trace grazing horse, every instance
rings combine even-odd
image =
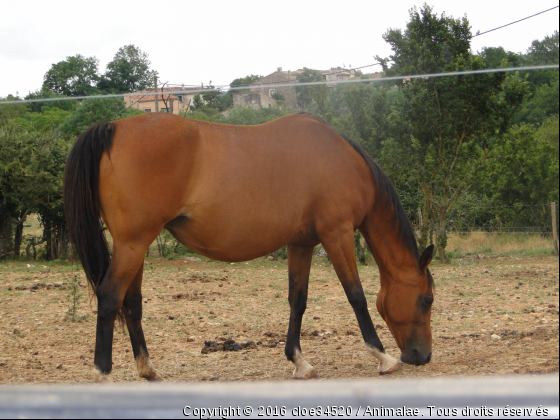
[[[158,112],[93,126],[79,137],[68,158],[64,176],[65,211],[71,240],[98,301],[97,328],[94,363],[102,379],[111,373],[114,323],[119,313],[126,321],[139,375],[149,380],[160,380],[150,360],[142,328],[142,285],[144,257],[149,246],[164,228],[188,248],[210,258],[226,262],[246,261],[267,255],[287,244],[290,316],[285,354],[295,365],[294,378],[304,379],[316,377],[315,369],[303,358],[300,343],[302,318],[306,309],[309,276],[314,247],[321,243],[328,255],[357,318],[367,348],[379,361],[379,373],[390,373],[397,369],[399,361],[386,353],[373,325],[358,273],[354,245],[354,230],[361,231],[379,267],[381,287],[377,300],[377,307],[401,350],[401,361],[422,366],[430,361],[432,349],[430,320],[433,297],[433,280],[427,267],[432,258],[433,245],[420,255],[410,223],[388,177],[360,146],[342,137],[319,118],[308,114],[293,114],[265,124],[253,126],[233,126],[196,121]],[[113,252],[111,257],[104,235],[102,221],[113,237]]]

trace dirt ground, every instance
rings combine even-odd
[[[286,261],[273,262],[263,258],[247,263],[227,264],[192,257],[174,261],[153,260],[146,263],[144,286],[144,328],[152,360],[159,373],[166,381],[220,381],[283,380],[291,378],[293,367],[283,354],[289,316],[287,270]],[[432,321],[434,354],[432,363],[422,367],[404,366],[390,377],[551,373],[559,371],[559,268],[557,257],[523,257],[461,258],[448,265],[432,264],[437,289]],[[46,265],[34,263],[0,263],[0,383],[89,382],[93,380],[93,352],[95,336],[96,304],[91,298],[82,273],[70,265]],[[366,352],[355,317],[330,264],[325,257],[315,257],[312,268],[308,307],[303,326],[302,347],[304,355],[324,379],[341,378],[377,378],[377,362]],[[374,306],[380,279],[376,267],[371,264],[360,271],[372,315],[382,341],[390,354],[397,356],[399,352],[391,335]],[[113,378],[115,382],[138,381],[127,332],[116,328],[113,358]],[[221,343],[230,338],[241,344],[252,341],[256,344],[238,351],[220,351],[202,354],[206,340]],[[70,285],[75,274],[81,283],[77,323],[67,313],[72,306]]]

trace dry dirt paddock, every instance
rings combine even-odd
[[[293,368],[283,354],[289,314],[287,299],[287,266],[285,261],[274,262],[263,258],[248,263],[228,264],[192,258],[177,260],[149,260],[145,266],[144,297],[144,328],[151,356],[157,371],[168,381],[245,381],[290,379]],[[458,375],[528,374],[559,372],[559,266],[556,256],[525,257],[461,258],[448,265],[432,264],[437,287],[433,314],[434,356],[431,364],[421,367],[404,366],[391,377]],[[70,265],[50,265],[19,263],[0,263],[0,383],[92,382],[96,303],[91,299],[82,273]],[[308,310],[304,319],[302,342],[303,353],[324,379],[343,378],[374,378],[386,380],[376,374],[377,363],[365,350],[354,314],[326,257],[315,257],[311,275]],[[127,332],[116,327],[113,378],[115,382],[138,381]],[[390,353],[396,356],[398,351],[389,331],[374,308],[379,279],[376,267],[371,264],[360,270],[370,309],[381,339]],[[222,344],[227,338],[241,344],[253,341],[253,345],[238,351],[201,352],[207,340]],[[75,272],[81,284],[77,323],[66,314],[71,306],[71,284]]]

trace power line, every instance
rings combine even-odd
[[[555,6],[555,7],[548,9],[538,13],[521,19],[493,29],[482,32],[478,32],[478,33],[472,36],[472,38],[479,36],[504,28],[531,18],[540,15],[558,8],[560,6]]]
[[[419,79],[466,76],[471,75],[526,71],[559,69],[559,64],[548,65],[515,67],[448,72],[414,75],[394,76],[382,78],[370,79],[357,79],[330,81],[295,83],[273,84],[259,85],[258,88],[277,87],[295,87],[329,85],[341,85],[363,83],[372,83]],[[15,105],[29,103],[36,103],[75,100],[120,98],[140,95],[135,93],[97,95],[39,99],[0,102],[0,105]],[[176,95],[193,94],[215,92],[224,92],[225,90],[220,87],[216,87],[211,89],[189,90],[172,90],[164,92],[167,95]],[[228,91],[246,90],[252,86],[232,87],[228,85],[223,86]],[[141,92],[147,96],[155,96],[157,93]]]

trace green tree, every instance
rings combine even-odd
[[[224,118],[223,122],[227,124],[238,125],[252,125],[265,123],[279,118],[289,114],[291,112],[276,106],[274,107],[255,109],[247,107],[235,107],[229,111],[228,115]]]
[[[537,138],[541,141],[546,142],[551,145],[554,150],[555,150],[554,155],[557,159],[559,155],[559,118],[558,114],[551,116],[544,121],[538,130],[536,134]]]
[[[525,96],[527,86],[519,77],[500,74],[490,74],[457,77],[418,79],[401,82],[402,99],[398,101],[395,111],[402,135],[385,145],[405,151],[401,154],[421,188],[426,210],[432,210],[437,236],[436,244],[441,261],[446,261],[448,217],[460,198],[467,193],[477,180],[486,152],[491,145],[491,139],[507,129],[512,115]],[[405,31],[391,29],[383,36],[395,53],[389,57],[395,63],[390,70],[387,66],[388,59],[379,59],[389,74],[416,74],[485,69],[485,65],[481,57],[474,57],[469,53],[471,36],[468,18],[455,19],[444,14],[437,16],[431,7],[425,5],[419,10],[415,8],[410,11],[410,20]],[[427,243],[427,230],[422,233],[421,246]],[[387,151],[387,155],[396,155],[394,151]]]
[[[93,94],[98,92],[97,85],[100,78],[98,71],[98,67],[99,61],[94,57],[88,58],[78,55],[68,57],[64,60],[52,65],[50,70],[44,76],[43,90],[49,90],[56,94],[67,96],[80,96]]]
[[[19,190],[19,186],[25,186],[25,181],[20,154],[24,147],[18,136],[18,131],[14,119],[10,119],[2,122],[0,125],[0,229],[0,259],[13,252],[13,230],[20,214],[25,206],[21,203],[26,201]]]
[[[546,36],[541,40],[534,40],[524,56],[525,63],[532,65],[559,64],[558,49],[559,35],[557,30],[552,36]],[[526,73],[526,75],[529,85],[530,92],[534,95],[538,88],[544,85],[552,86],[555,80],[558,81],[558,70],[549,70],[547,71],[531,71]]]
[[[26,111],[26,107],[25,104],[14,104],[12,105],[0,105],[0,126],[5,123],[12,119],[25,115]],[[0,102],[6,102],[19,101],[22,99],[9,94],[6,98],[0,98]]]
[[[382,142],[388,139],[390,136],[389,114],[390,110],[387,90],[383,87],[372,85],[360,84],[350,86],[346,86],[342,91],[342,95],[349,111],[349,117],[353,126],[352,132],[356,133],[350,136],[361,143],[372,156],[376,157],[380,156]]]
[[[71,111],[67,111],[56,107],[45,107],[43,112],[28,112],[17,119],[19,127],[27,131],[36,131],[45,133],[49,133],[57,129],[68,117],[71,113]]]
[[[223,122],[223,116],[220,111],[214,108],[207,106],[203,105],[203,104],[195,108],[196,104],[197,97],[195,97],[195,105],[190,107],[192,109],[188,112],[180,114],[182,116],[186,118],[191,119],[202,121],[214,122],[219,123]]]
[[[510,51],[506,51],[503,47],[485,47],[478,54],[482,59],[488,68],[513,67],[518,67],[524,64],[524,58],[519,54],[514,53]]]
[[[285,95],[278,91],[277,91],[272,94],[272,98],[278,101],[285,101]]]
[[[28,131],[21,127],[16,120],[11,120],[0,127],[0,196],[0,257],[9,254],[19,256],[22,239],[23,224],[30,213],[38,213],[44,228],[44,238],[48,245],[46,255],[48,259],[54,259],[65,255],[68,242],[65,237],[65,226],[62,202],[62,173],[70,144],[55,133],[43,133],[36,131]]]
[[[554,64],[559,64],[559,32],[555,31],[551,36],[546,36],[542,41],[534,40],[528,50],[526,55],[526,59],[529,64],[537,65]]]
[[[242,78],[238,78],[233,80],[230,84],[230,87],[236,87],[236,88],[244,86],[249,86],[253,83],[261,79],[262,79],[263,76],[255,75],[249,75]],[[235,90],[236,93],[243,92],[247,92],[250,90],[246,89],[241,89],[243,90]]]
[[[559,74],[557,70],[550,74],[550,78],[548,82],[536,87],[534,91],[523,103],[515,117],[514,122],[518,124],[523,123],[534,123],[539,124],[547,118],[551,116],[559,113]]]
[[[492,226],[542,226],[549,223],[550,214],[533,206],[558,200],[559,167],[558,162],[558,116],[550,118],[541,128],[526,124],[515,126],[506,134],[498,140],[488,155],[487,165],[481,186],[489,203],[497,207],[488,223]]]
[[[233,105],[233,100],[232,95],[215,88],[212,84],[211,80],[209,84],[206,88],[210,91],[202,94],[202,99],[205,106],[215,109],[222,112]],[[196,103],[196,97],[195,100]]]
[[[27,111],[38,113],[48,109],[52,109],[56,108],[67,111],[72,111],[76,105],[76,101],[72,100],[62,100],[58,101],[42,102],[27,103]],[[62,95],[58,95],[48,89],[44,87],[39,90],[29,93],[25,98],[26,100],[47,99],[55,99],[65,97]]]
[[[64,212],[62,179],[67,157],[70,150],[71,144],[59,135],[53,133],[47,136],[41,136],[39,143],[35,145],[35,152],[30,155],[28,169],[33,177],[34,200],[33,211],[37,213],[43,228],[43,239],[45,243],[45,255],[47,260],[64,259],[68,257],[69,243]]]
[[[318,100],[320,104],[325,96],[326,88],[321,90],[321,86],[297,86],[296,91],[298,106],[305,111],[311,104],[314,98]],[[304,71],[297,76],[298,83],[310,83],[323,81],[323,76],[319,71],[306,68],[304,68]]]
[[[410,20],[404,33],[399,29],[390,29],[383,36],[384,40],[391,45],[394,54],[386,59],[376,56],[388,75],[410,75],[426,73],[434,73],[444,70],[451,70],[459,57],[469,57],[471,35],[470,26],[466,16],[461,19],[455,19],[442,14],[439,18],[430,6],[426,5],[419,10],[415,7],[409,11]],[[392,67],[388,69],[388,62],[395,62]]]
[[[559,107],[558,93],[559,85],[558,70],[550,70],[544,71],[530,71],[523,74],[527,81],[530,94],[525,100],[514,120],[514,124],[531,123],[539,124],[545,119],[550,116],[558,113]],[[545,36],[541,41],[537,40],[533,41],[523,58],[526,63],[531,65],[554,64],[559,64],[558,53],[558,46],[559,36],[557,31],[551,36]]]
[[[94,124],[102,122],[125,118],[130,116],[144,114],[141,110],[130,108],[126,109],[125,104],[122,98],[108,98],[106,99],[88,99],[81,102],[76,108],[61,124],[59,128],[64,135],[72,137],[78,135]]]
[[[139,48],[133,45],[127,45],[120,48],[114,57],[112,61],[107,64],[107,70],[103,76],[99,84],[100,89],[106,91],[122,93],[134,92],[147,89],[152,89],[154,81],[154,77],[158,75],[158,72],[150,68],[151,64],[147,53],[142,52]]]

